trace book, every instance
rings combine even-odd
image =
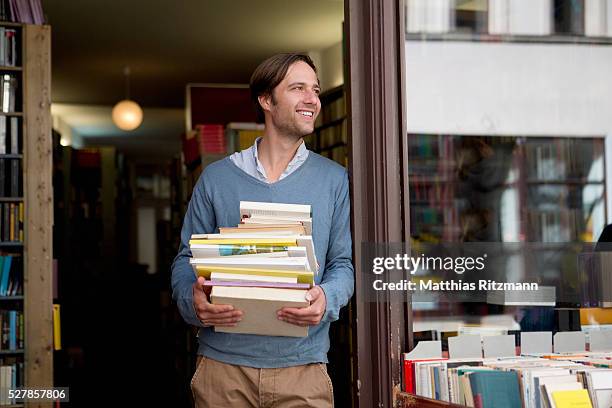
[[[245,233],[254,234],[258,234],[287,235],[305,235],[306,232],[302,224],[297,225],[285,224],[274,225],[250,224],[240,224],[236,227],[223,227],[219,228],[221,234],[241,234]]]
[[[9,161],[11,165],[10,176],[10,197],[18,197],[20,192],[20,179],[21,175],[20,168],[20,159],[13,159]]]
[[[311,207],[310,205],[261,202],[241,201],[240,204],[240,212],[241,218],[263,217],[284,219],[298,221],[306,221],[311,219]]]
[[[216,258],[191,258],[190,262],[193,267],[208,268],[214,272],[218,266],[261,269],[278,270],[309,271],[307,258],[299,257],[273,258],[261,258],[255,257],[251,258],[235,257],[218,257]]]
[[[596,408],[612,407],[612,370],[598,370],[596,371],[591,371],[586,373],[588,387],[592,398],[593,404]]]
[[[310,285],[305,283],[294,283],[272,282],[266,282],[255,280],[240,280],[236,281],[219,279],[213,279],[205,281],[204,286],[216,287],[216,286],[239,287],[260,287],[273,288],[296,289],[310,289]]]
[[[212,238],[200,239],[192,237],[192,238],[189,242],[190,245],[214,245],[212,244],[238,245],[283,246],[296,246],[297,244],[296,240],[290,237],[280,238],[257,237],[241,238],[225,238],[225,237],[216,239]]]
[[[10,154],[19,154],[21,150],[19,140],[19,121],[18,117],[10,117]]]
[[[313,272],[309,271],[276,270],[238,267],[214,266],[215,267],[207,266],[198,266],[195,267],[197,276],[201,276],[209,280],[212,272],[220,274],[225,273],[236,274],[253,275],[279,277],[295,277],[299,283],[307,283],[314,286],[314,276]]]
[[[60,310],[60,304],[53,304],[53,312],[52,316],[53,324],[53,346],[56,351],[62,349],[61,342],[61,333]]]
[[[8,140],[7,137],[7,117],[5,116],[0,116],[0,154],[6,154],[7,152],[7,148],[6,150]]]
[[[0,296],[6,296],[7,294],[9,279],[11,269],[12,259],[13,258],[10,254],[2,257],[3,258],[2,269],[2,279],[0,282]]]
[[[268,288],[214,286],[211,292],[211,300],[213,304],[228,304],[243,312],[242,320],[234,327],[215,326],[215,331],[229,333],[255,334],[275,336],[304,337],[308,335],[308,328],[295,325],[277,319],[277,311],[284,307],[306,307],[310,304],[305,298],[307,290]]]
[[[543,385],[540,391],[540,402],[539,407],[550,408],[554,408],[555,405],[552,396],[553,393],[557,391],[578,390],[583,389],[582,384],[578,383],[575,377],[573,382],[553,382],[547,383]]]
[[[219,244],[218,244],[195,244],[190,246],[193,257],[198,258],[216,257],[237,255],[258,254],[262,253],[267,254],[277,252],[287,252],[289,247],[288,246],[252,245]]]
[[[265,282],[288,283],[297,283],[297,277],[295,276],[290,277],[282,276],[249,275],[247,274],[239,274],[216,272],[210,272],[210,279],[213,280],[238,281],[254,281]]]
[[[568,390],[556,391],[552,392],[552,395],[554,404],[554,408],[593,408],[587,390],[583,389],[581,390]]]
[[[468,374],[474,401],[474,407],[479,408],[521,408],[520,391],[517,374],[509,371],[479,371]]]
[[[189,243],[191,248],[195,245],[220,244],[233,245],[253,245],[262,246],[266,245],[271,246],[304,247],[306,251],[306,255],[309,269],[317,273],[319,268],[315,253],[314,242],[311,235],[296,235],[290,236],[274,235],[264,236],[249,234],[193,234]],[[289,255],[294,257],[294,254]]]

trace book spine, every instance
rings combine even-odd
[[[8,143],[7,134],[7,117],[5,116],[0,116],[0,154],[6,154],[7,152],[7,141]]]
[[[6,164],[5,160],[6,159],[0,158],[0,197],[5,197],[6,195]]]
[[[11,117],[10,120],[10,154],[19,154],[21,150],[19,144],[19,125],[18,127],[19,122],[17,117]]]
[[[10,233],[9,228],[10,224],[9,215],[10,215],[8,203],[3,203],[3,213],[2,215],[3,223],[2,227],[3,233],[2,241],[8,241],[10,236]]]
[[[20,170],[20,163],[18,159],[12,159],[11,162],[11,172],[10,187],[10,191],[11,197],[18,197],[19,195]]]

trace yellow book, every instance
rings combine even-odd
[[[198,265],[196,267],[197,275],[205,277],[206,279],[210,279],[211,272],[220,273],[225,273],[249,275],[271,276],[276,277],[296,277],[298,283],[306,283],[314,286],[314,276],[313,272],[307,271],[270,270],[266,269],[257,269],[233,267],[217,266],[204,266]]]
[[[189,242],[190,245],[201,244],[215,244],[238,245],[250,245],[273,246],[297,246],[297,242],[295,239],[263,238],[231,238],[229,239],[191,239]]]
[[[592,405],[589,396],[588,392],[585,388],[580,390],[560,391],[556,391],[552,393],[553,400],[556,408],[592,408]]]
[[[61,334],[60,313],[60,304],[53,304],[53,342],[54,350],[61,350]]]

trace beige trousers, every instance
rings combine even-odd
[[[285,368],[263,369],[232,365],[216,361],[206,357],[200,356],[195,373],[191,382],[191,387],[196,408],[249,408],[253,407],[262,408],[300,408],[304,407],[327,408],[333,407],[333,393],[332,384],[327,372],[325,363],[311,364]]]

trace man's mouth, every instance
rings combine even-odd
[[[311,118],[314,116],[314,112],[305,110],[297,110],[297,113],[301,115],[306,117]]]

